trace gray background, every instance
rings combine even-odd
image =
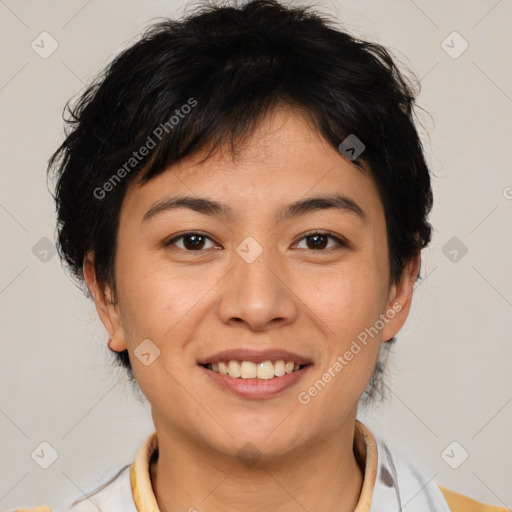
[[[435,205],[430,219],[436,228],[432,244],[423,254],[423,281],[417,286],[411,315],[391,357],[387,379],[388,399],[361,412],[362,420],[441,484],[485,502],[512,507],[512,439],[511,331],[512,323],[512,216],[511,133],[512,89],[510,64],[512,4],[510,0],[451,1],[399,0],[385,2],[373,1],[316,2],[341,20],[350,31],[390,47],[399,59],[414,70],[423,84],[418,103],[433,116],[421,115],[425,148],[434,173]],[[66,100],[77,93],[115,54],[130,43],[152,18],[182,14],[187,4],[175,1],[31,1],[0,0],[1,76],[0,82],[1,158],[0,224],[2,239],[0,274],[1,383],[0,400],[0,510],[43,504],[58,506],[89,489],[132,461],[139,446],[153,430],[148,406],[137,401],[121,371],[112,369],[104,331],[91,304],[64,275],[54,251],[54,206],[46,186],[45,163],[62,139],[61,111]],[[58,452],[58,459],[47,469],[42,469],[30,455],[45,440]],[[43,59],[53,44],[46,32],[59,44],[55,52]],[[51,450],[43,446],[44,458],[48,463]],[[470,455],[462,464],[464,450]]]

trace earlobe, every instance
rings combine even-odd
[[[117,337],[113,338],[114,337],[109,337],[109,339],[107,343],[108,348],[113,352],[120,352],[126,349],[126,345],[125,343],[120,341]]]

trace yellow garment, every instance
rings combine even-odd
[[[480,503],[468,497],[438,485],[444,496],[452,512],[511,512],[511,510],[506,508],[493,506]]]
[[[14,510],[13,512],[52,512],[51,508],[45,505],[41,505],[43,506],[39,506],[32,508],[23,508]]]

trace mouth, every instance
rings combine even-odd
[[[313,362],[306,358],[288,351],[278,350],[269,350],[262,352],[244,349],[221,352],[198,361],[198,367],[210,381],[220,390],[244,399],[257,400],[268,399],[275,396],[296,385],[309,371],[313,366]]]
[[[287,361],[283,359],[278,360],[269,360],[258,362],[243,360],[227,360],[211,363],[201,364],[204,368],[220,375],[227,376],[236,379],[244,379],[269,380],[278,379],[290,374],[298,372],[311,364],[292,361]]]

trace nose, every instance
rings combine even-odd
[[[256,260],[249,263],[235,252],[231,269],[224,281],[218,306],[218,314],[223,323],[235,325],[242,324],[254,331],[266,331],[273,328],[290,324],[296,319],[298,310],[297,304],[298,298],[294,294],[282,262],[278,260],[272,251],[265,249]]]

